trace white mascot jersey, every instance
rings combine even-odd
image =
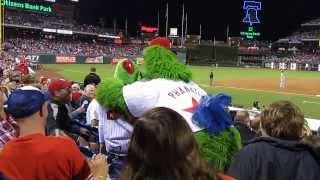
[[[156,107],[164,107],[169,108],[177,112],[185,118],[194,133],[202,129],[192,123],[192,116],[195,109],[198,105],[202,96],[206,96],[208,94],[196,84],[192,82],[187,83],[182,81],[176,81],[164,79],[155,79],[148,81],[139,81],[129,85],[126,85],[123,89],[123,93],[126,104],[130,113],[134,116],[138,118],[142,116],[144,112]]]

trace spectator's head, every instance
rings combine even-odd
[[[96,72],[96,68],[95,67],[91,67],[90,70],[90,72],[95,73]]]
[[[16,89],[17,87],[17,82],[16,81],[12,81],[8,83],[7,87],[10,92]]]
[[[71,102],[75,104],[78,104],[80,101],[82,94],[79,92],[72,92],[71,97]]]
[[[238,111],[235,116],[234,121],[237,122],[244,124],[249,126],[250,124],[250,120],[249,113],[246,111]]]
[[[271,104],[265,109],[263,111],[261,115],[261,122],[262,134],[281,139],[288,140],[301,140],[303,133],[303,129],[305,122],[304,115],[298,106],[289,101],[281,100],[283,101],[277,101]]]
[[[10,75],[10,81],[14,81],[18,83],[20,83],[22,80],[22,73],[19,71],[13,71]]]
[[[214,172],[206,166],[200,156],[198,146],[190,128],[185,119],[175,111],[165,108],[155,108],[147,112],[138,120],[133,133],[129,147],[127,163],[124,169],[123,175],[123,179],[183,179],[187,180],[196,179],[215,179]]]
[[[25,85],[32,85],[36,84],[36,80],[35,76],[31,75],[27,75],[25,76],[24,76],[22,80]]]
[[[88,97],[92,99],[94,99],[96,96],[96,87],[93,85],[90,84],[86,86],[84,90],[84,94]]]
[[[55,80],[51,82],[48,89],[52,98],[56,101],[60,102],[61,103],[67,103],[71,101],[71,82],[63,79],[58,79],[60,80]]]
[[[46,77],[45,76],[41,76],[39,79],[39,83],[42,84],[46,84],[47,83],[49,79]]]
[[[261,127],[260,129],[261,121],[261,114],[256,114],[253,119],[253,120],[250,121],[250,126],[255,132],[260,133]]]
[[[44,95],[40,90],[34,87],[30,86],[26,86],[12,92],[9,97],[7,103],[7,110],[10,115],[17,121],[20,129],[20,132],[33,131],[32,128],[35,130],[40,130],[36,128],[41,128],[44,130],[46,124],[47,112],[47,108]]]
[[[82,89],[80,89],[80,85],[78,83],[74,83],[74,85],[73,83],[71,87],[72,91],[73,92],[78,92]]]

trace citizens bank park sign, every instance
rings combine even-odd
[[[16,9],[32,11],[46,12],[51,13],[53,10],[51,5],[46,5],[31,3],[26,2],[22,2],[10,0],[2,0],[2,4],[3,3],[5,8],[9,8]]]

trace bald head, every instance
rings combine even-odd
[[[238,122],[248,125],[250,124],[249,113],[246,111],[238,111],[236,114],[235,119],[234,117],[236,123],[237,122]]]

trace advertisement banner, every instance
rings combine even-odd
[[[56,63],[59,64],[72,64],[76,63],[76,57],[72,56],[57,56],[56,59]]]
[[[98,56],[100,57],[87,57],[85,61],[86,64],[103,64],[103,56]]]
[[[320,63],[318,66],[318,71],[320,71]]]

